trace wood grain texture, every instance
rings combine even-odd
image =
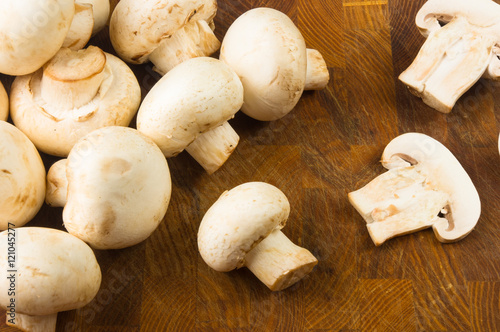
[[[165,219],[149,239],[131,248],[113,251],[95,251],[103,272],[103,282],[97,297],[84,308],[59,314],[57,331],[400,331],[500,331],[500,230],[499,152],[497,147],[500,119],[500,83],[482,79],[467,92],[448,115],[438,113],[413,96],[397,78],[411,63],[424,41],[414,23],[415,15],[425,0],[252,0],[234,1],[220,0],[215,34],[221,39],[232,22],[247,9],[263,6],[278,9],[290,16],[304,35],[307,45],[323,52],[332,78],[325,90],[305,93],[294,110],[280,121],[258,122],[240,113],[230,122],[241,138],[237,149],[221,169],[209,177],[186,152],[169,160],[173,185],[172,199]],[[475,183],[482,202],[482,215],[476,228],[465,240],[452,244],[441,244],[430,229],[394,239],[377,248],[371,241],[364,222],[347,200],[347,193],[364,185],[384,170],[379,161],[385,145],[397,135],[412,131],[425,133],[441,141],[455,154]],[[284,291],[272,293],[246,269],[223,273],[213,271],[203,261],[197,252],[197,230],[202,217],[222,192],[247,181],[265,181],[279,187],[291,201],[292,212],[284,233],[294,242],[309,249],[319,260],[318,266],[302,281]],[[45,206],[29,225],[63,229],[61,210]],[[159,78],[148,65],[132,66],[141,85],[143,98]],[[106,30],[90,41],[113,53]],[[0,332],[16,331],[6,325],[3,311],[0,315]],[[58,158],[42,155],[47,169]],[[8,91],[13,78],[0,75]]]

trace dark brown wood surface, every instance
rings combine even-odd
[[[103,273],[102,285],[96,299],[84,308],[59,314],[57,331],[428,331],[500,331],[500,192],[497,186],[500,178],[500,159],[497,145],[500,115],[500,84],[482,79],[466,93],[448,116],[437,112],[409,93],[397,77],[412,62],[424,40],[414,24],[415,15],[425,0],[285,0],[219,0],[216,34],[221,39],[233,20],[250,8],[265,6],[281,10],[291,17],[304,35],[307,45],[322,52],[330,69],[331,81],[324,91],[305,93],[296,108],[282,120],[261,123],[239,113],[231,123],[241,137],[237,149],[221,169],[210,177],[186,152],[169,160],[173,183],[172,199],[164,221],[148,240],[127,250],[95,251]],[[391,139],[405,132],[423,132],[443,142],[461,162],[478,189],[482,204],[482,215],[475,230],[461,242],[443,245],[427,230],[390,240],[377,248],[370,239],[364,221],[347,201],[347,193],[364,185],[384,170],[379,161],[383,149]],[[197,251],[196,236],[202,216],[223,191],[248,181],[264,181],[279,187],[290,199],[292,212],[284,233],[296,243],[309,249],[320,261],[309,276],[290,288],[280,292],[271,292],[246,269],[225,273],[214,272],[204,263]],[[63,229],[61,210],[44,206],[30,226],[44,226]],[[158,78],[149,65],[133,66],[145,95]],[[105,30],[90,41],[113,53]],[[2,312],[0,331],[14,331],[4,325]],[[47,169],[55,158],[44,155]],[[0,76],[5,84],[10,85],[12,78]]]

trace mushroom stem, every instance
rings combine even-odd
[[[325,61],[320,52],[314,49],[307,49],[307,69],[306,80],[304,90],[320,90],[326,87],[329,81],[329,74],[326,62]]]
[[[209,24],[202,19],[197,21],[193,21],[187,24],[181,29],[176,32],[169,38],[164,40],[156,50],[149,57],[150,61],[155,65],[154,70],[163,75],[164,75],[174,67],[184,61],[196,57],[210,56],[220,48],[220,42],[214,34]]]
[[[65,207],[67,200],[67,194],[68,182],[66,174],[66,169],[67,159],[61,159],[52,165],[49,170],[47,174],[47,178],[46,195],[45,200],[48,205],[54,207]]]
[[[84,50],[74,51],[67,49],[62,49],[44,66],[41,84],[41,95],[45,102],[61,109],[71,109],[80,107],[90,102],[96,95],[105,77],[105,73],[106,57],[103,51],[96,47],[92,46]]]
[[[277,291],[282,290],[292,285],[301,279],[310,272],[318,262],[316,258],[306,249],[298,246],[293,243],[279,230],[274,230],[245,256],[245,266],[250,269],[255,276],[269,288],[273,291]]]
[[[69,30],[63,43],[62,47],[69,48],[73,50],[78,50],[83,48],[87,44],[91,37],[94,25],[93,5],[86,3],[82,4],[77,2],[75,5],[75,14]]]
[[[15,324],[9,323],[9,317],[7,317],[7,325],[11,326],[23,331],[38,332],[48,332],[55,331],[56,329],[57,313],[48,315],[40,316],[33,316],[16,312],[15,317]]]
[[[239,136],[230,125],[227,121],[221,125],[202,134],[185,149],[210,175],[222,166],[234,150],[239,142]]]

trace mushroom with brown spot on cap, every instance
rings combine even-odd
[[[91,46],[84,50],[74,51],[63,48],[41,69],[33,74],[17,77],[13,83],[10,97],[11,115],[14,124],[24,132],[42,152],[63,157],[67,156],[73,145],[82,137],[96,129],[107,126],[128,126],[140,106],[141,94],[139,83],[130,68],[120,59],[103,51],[97,47]]]
[[[236,19],[229,28],[223,40],[220,53],[220,59],[231,67],[241,79],[244,89],[244,102],[242,111],[250,117],[263,121],[270,121],[280,119],[291,111],[296,105],[304,90],[316,90],[323,89],[328,84],[329,74],[326,63],[318,50],[306,49],[305,41],[299,30],[288,16],[281,12],[270,8],[257,8],[248,11]]]
[[[0,121],[0,224],[0,230],[4,230],[10,227],[19,227],[24,225],[33,219],[40,209],[44,201],[46,185],[46,177],[45,168],[41,158],[37,150],[31,141],[17,128],[9,123],[4,121]]]
[[[118,249],[132,246],[145,240],[158,226],[166,214],[171,194],[171,180],[168,164],[163,154],[153,141],[132,128],[112,126],[95,130],[77,142],[67,158],[56,162],[49,170],[47,177],[47,186],[46,203],[52,206],[64,206],[63,213],[64,225],[69,232],[98,249]]]
[[[9,113],[9,101],[8,96],[2,83],[0,81],[0,121],[7,121]]]
[[[81,240],[63,231],[48,228],[32,227],[25,227],[0,233],[0,249],[2,253],[12,252],[13,247],[15,258],[14,262],[4,259],[0,259],[0,270],[6,272],[7,276],[0,277],[0,306],[6,310],[6,324],[24,331],[37,332],[48,332],[55,331],[58,312],[77,309],[86,305],[97,295],[101,282],[101,271],[95,256],[91,248]]]
[[[193,57],[208,56],[216,52],[220,48],[220,43],[213,32],[214,26],[213,22],[217,9],[217,0],[147,0],[143,1],[129,0],[121,0],[113,11],[110,22],[110,36],[114,49],[121,58],[130,63],[139,64],[151,61],[155,66],[155,70],[163,75],[180,63]]]
[[[292,243],[281,231],[285,224],[290,212],[290,206],[287,198],[280,189],[263,182],[250,182],[238,186],[229,191],[224,192],[206,213],[200,225],[198,233],[198,248],[203,259],[210,267],[217,271],[225,272],[245,266],[251,270],[254,275],[273,291],[278,291],[286,288],[296,283],[309,273],[317,263],[317,259],[307,250]]]
[[[468,235],[476,225],[481,213],[481,206],[478,193],[470,178],[459,162],[445,146],[427,135],[416,133],[407,133],[394,138],[386,147],[382,156],[382,164],[389,170],[373,180],[361,189],[347,194],[351,203],[366,221],[369,233],[374,243],[379,245],[391,238],[431,227],[439,241],[444,242],[458,241]]]
[[[221,167],[237,146],[240,137],[231,127],[228,122],[241,107],[243,100],[243,87],[238,77],[230,67],[216,59],[205,57],[199,57],[185,61],[163,76],[149,92],[141,105],[137,115],[137,127],[140,132],[153,139],[167,157],[172,157],[186,149],[189,154],[197,160],[208,173],[212,173]]]

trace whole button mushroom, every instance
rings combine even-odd
[[[205,57],[200,57],[185,61],[163,76],[149,92],[139,109],[137,117],[137,127],[140,132],[153,139],[167,157],[174,157],[185,149],[192,156],[198,161],[208,173],[214,173],[227,159],[238,145],[239,137],[227,122],[240,109],[243,102],[243,87],[237,75],[225,64],[216,59]]]
[[[0,121],[7,121],[9,112],[9,103],[8,96],[2,83],[0,81]]]
[[[47,189],[46,202],[52,206],[64,206],[63,215],[64,225],[68,231],[97,249],[118,249],[128,247],[143,241],[155,230],[165,216],[171,195],[171,182],[169,169],[165,157],[153,141],[131,128],[113,126],[96,130],[81,139],[73,148],[68,157],[57,162],[50,168],[47,177]]]
[[[407,133],[393,139],[386,147],[382,156],[382,165],[389,170],[376,178],[359,190],[349,193],[348,197],[351,203],[366,221],[369,233],[376,246],[391,238],[431,227],[439,241],[444,242],[458,241],[468,235],[476,225],[481,213],[481,206],[479,196],[470,178],[459,162],[445,146],[427,135],[416,133]]]
[[[228,30],[223,40],[220,53],[220,59],[231,67],[237,73],[241,80],[244,88],[244,102],[242,111],[250,117],[263,121],[270,121],[280,119],[291,111],[296,105],[304,90],[316,90],[324,88],[328,84],[329,74],[326,63],[321,55],[317,50],[307,49],[303,37],[300,32],[288,16],[276,10],[269,8],[257,8],[248,11],[235,20]]]
[[[128,126],[138,109],[141,98],[140,86],[130,68],[120,59],[103,51],[97,47],[91,46],[84,50],[75,51],[65,48],[61,49],[43,68],[33,74],[17,77],[14,81],[11,92],[11,116],[14,124],[28,136],[39,150],[49,154],[63,157],[67,156],[74,144],[82,137],[96,129],[107,126]]]
[[[81,240],[65,232],[48,228],[26,227],[0,233],[0,251],[4,253],[9,253],[10,262],[3,254],[0,262],[0,270],[4,271],[4,275],[0,280],[0,304],[2,308],[7,310],[6,315],[7,324],[24,331],[43,332],[55,331],[58,312],[77,309],[86,305],[97,295],[101,282],[101,271],[95,256],[91,248]]]
[[[449,113],[459,98],[482,77],[496,80],[500,78],[500,50],[498,46],[500,39],[500,23],[497,19],[500,15],[500,5],[490,0],[427,0],[416,15],[416,24],[419,30],[427,39],[413,62],[399,77],[412,93],[421,98],[429,106],[443,113]]]
[[[281,231],[285,224],[290,212],[290,206],[286,196],[277,188],[269,184],[261,182],[252,182],[243,184],[223,193],[206,213],[200,225],[198,233],[198,248],[203,259],[210,267],[217,271],[225,272],[245,266],[250,269],[257,278],[273,291],[278,291],[286,288],[296,283],[309,273],[317,263],[317,259],[307,250],[292,243]]]
[[[46,178],[45,169],[41,157],[32,142],[18,129],[9,123],[4,121],[0,121],[0,230],[6,230],[10,224],[13,227],[19,227],[24,225],[35,217],[42,205],[44,200],[46,187]]]
[[[163,75],[182,61],[195,57],[211,55],[219,49],[220,43],[213,33],[214,26],[213,22],[217,9],[217,0],[147,0],[143,1],[129,0],[121,0],[114,10],[110,22],[110,36],[112,44],[118,55],[127,62],[139,64],[151,61],[155,66],[155,70]]]

